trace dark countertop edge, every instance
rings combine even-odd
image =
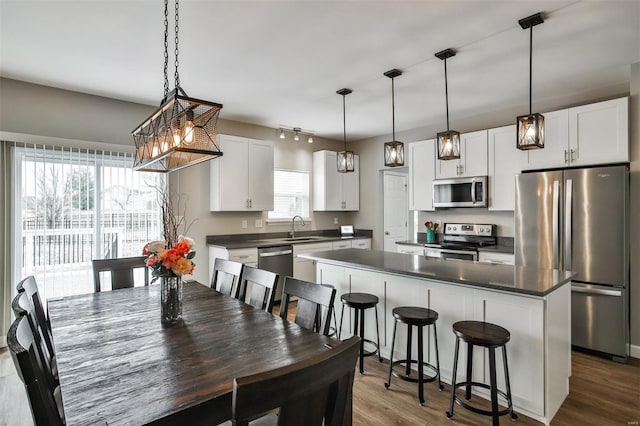
[[[234,249],[260,247],[266,247],[284,245],[321,243],[348,240],[373,238],[373,230],[360,229],[355,232],[354,237],[342,238],[337,230],[296,231],[296,236],[302,237],[306,236],[323,237],[321,240],[297,241],[274,241],[289,238],[288,232],[265,233],[254,234],[206,235],[206,244],[211,247],[218,247],[226,249]]]
[[[329,259],[319,256],[322,252],[309,253],[299,254],[299,257],[334,265],[353,267],[357,269],[369,270],[382,272],[400,276],[406,276],[455,284],[458,284],[470,287],[478,287],[501,291],[508,293],[515,293],[540,298],[544,297],[564,285],[570,283],[574,275],[561,281],[543,292],[531,291],[497,284],[468,281],[447,277],[440,277],[433,275],[383,268],[344,261]],[[494,265],[497,267],[514,267],[507,265]]]
[[[513,238],[504,238],[505,241],[501,241],[501,237],[498,237],[498,244],[491,246],[478,247],[478,251],[488,252],[492,252],[510,254],[514,254]],[[426,240],[417,240],[413,239],[415,240],[397,241],[396,240],[396,244],[401,245],[420,246],[424,246],[426,244]],[[441,241],[437,240],[436,243]]]

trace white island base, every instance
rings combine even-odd
[[[330,284],[337,288],[335,308],[339,323],[342,309],[340,295],[351,292],[364,292],[374,294],[380,298],[379,305],[381,352],[385,358],[389,359],[394,322],[391,309],[400,306],[418,306],[430,308],[438,312],[437,328],[441,375],[443,381],[450,384],[454,357],[455,337],[452,330],[453,323],[464,320],[485,321],[499,325],[510,331],[511,339],[506,346],[514,411],[537,420],[548,425],[568,394],[571,369],[570,325],[570,284],[561,285],[548,294],[540,296],[511,292],[393,273],[387,273],[369,269],[331,264],[315,258],[317,283]],[[489,383],[488,350],[474,347],[473,381]],[[394,359],[404,359],[406,348],[406,326],[398,326],[395,348]],[[433,327],[425,327],[429,334],[425,338],[425,359],[435,366],[435,349],[432,337]],[[466,381],[466,346],[461,344],[457,382]],[[365,337],[375,341],[375,317],[372,310],[367,310]],[[501,350],[497,350],[496,357],[499,390],[505,390]],[[345,309],[342,337],[349,337],[352,332],[350,309]],[[474,394],[490,399],[488,391],[474,388]],[[417,359],[415,336],[413,342],[413,359]]]

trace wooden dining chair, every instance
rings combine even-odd
[[[149,286],[149,274],[146,268],[146,256],[137,256],[132,257],[111,259],[96,259],[92,260],[94,280],[94,292],[101,292],[102,288],[101,278],[101,274],[105,272],[110,272],[111,278],[111,290],[134,287],[134,269],[144,268],[144,285]]]
[[[330,321],[336,292],[335,288],[333,288],[293,278],[286,276],[284,285],[280,310],[280,316],[286,320],[291,297],[298,297],[297,305],[294,322],[307,329],[325,335],[329,335],[330,329]]]
[[[23,309],[27,310],[32,309],[31,316],[32,320],[37,328],[41,337],[45,344],[46,349],[52,360],[52,370],[57,377],[57,372],[55,358],[55,348],[50,324],[45,313],[44,306],[39,295],[38,286],[34,276],[28,276],[21,281],[17,286],[23,289],[22,294],[26,295],[28,300],[27,304],[23,305]]]
[[[52,393],[59,384],[55,355],[48,350],[41,330],[38,324],[37,316],[32,303],[26,293],[23,292],[16,295],[12,302],[12,310],[17,318],[26,317],[34,338],[36,352],[46,373],[47,383]]]
[[[239,300],[246,301],[247,293],[249,291],[249,299],[247,303],[259,309],[272,313],[273,306],[278,282],[279,274],[245,265],[242,270],[239,287]]]
[[[11,326],[7,335],[7,344],[19,376],[25,387],[35,425],[65,425],[64,411],[59,386],[52,392],[47,385],[46,372],[38,356],[34,336],[28,322],[28,316],[22,316],[17,318]]]
[[[213,275],[210,287],[219,292],[233,297],[238,298],[240,288],[239,281],[244,265],[241,263],[219,258],[215,258]]]
[[[249,421],[266,412],[279,407],[278,425],[320,425],[335,426],[352,424],[352,392],[355,367],[360,345],[360,337],[354,336],[347,340],[335,343],[333,347],[312,358],[274,370],[234,379],[232,402],[232,424],[238,426],[247,426]]]

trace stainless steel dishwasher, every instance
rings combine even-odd
[[[293,276],[293,250],[292,245],[283,245],[281,246],[277,246],[261,248],[258,248],[258,268],[274,272],[279,274],[279,278],[277,290],[275,296],[275,301],[280,301],[282,296],[282,292],[285,276]]]

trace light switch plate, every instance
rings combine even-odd
[[[257,228],[261,228],[263,225],[263,223],[261,219],[256,219],[255,222],[255,227]]]
[[[243,229],[247,229],[248,225],[248,224],[247,220],[242,220],[241,224],[242,228]]]

